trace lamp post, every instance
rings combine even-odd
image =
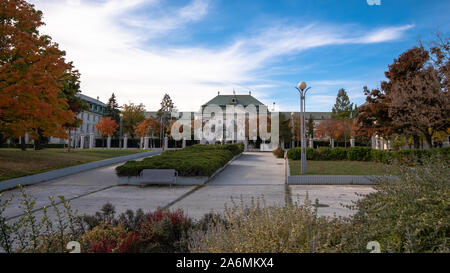
[[[292,135],[291,144],[291,148],[294,148],[295,144],[295,127],[294,112],[291,112],[291,118],[292,126],[291,131]]]
[[[306,105],[305,104],[305,97],[307,92],[310,88],[309,86],[308,89],[306,83],[302,81],[303,82],[300,82],[296,88],[299,92],[300,96],[300,128],[301,150],[301,174],[306,174],[306,145],[304,136],[305,128],[304,113]]]
[[[119,115],[120,117],[120,121],[119,136],[119,148],[120,148],[124,147],[122,146],[123,130],[123,114],[121,111]]]

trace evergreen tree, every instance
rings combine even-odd
[[[161,124],[163,129],[170,122],[171,118],[171,113],[175,108],[174,104],[172,100],[168,94],[165,94],[160,105],[162,107],[158,110],[157,115],[158,120]]]
[[[336,102],[333,107],[332,112],[332,118],[341,120],[350,119],[351,115],[354,110],[353,107],[353,103],[350,102],[349,98],[345,89],[341,88],[338,92],[336,100]]]
[[[116,97],[114,93],[113,92],[111,96],[109,99],[105,110],[106,114],[106,117],[111,117],[118,125],[120,122],[120,113],[119,106],[116,100]]]

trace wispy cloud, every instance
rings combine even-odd
[[[43,31],[51,35],[68,54],[68,59],[73,61],[82,74],[82,89],[85,94],[106,100],[112,92],[117,92],[120,104],[130,101],[144,103],[150,111],[157,109],[164,92],[169,92],[179,109],[184,110],[197,110],[200,105],[222,90],[247,91],[251,89],[263,98],[263,102],[272,103],[271,90],[277,90],[276,82],[266,81],[264,70],[268,62],[276,61],[278,57],[295,54],[314,48],[329,45],[377,43],[398,39],[411,25],[372,30],[362,30],[359,36],[350,28],[343,26],[317,23],[304,26],[290,26],[280,25],[265,29],[256,30],[249,36],[238,36],[230,43],[214,49],[200,46],[181,47],[177,46],[158,46],[158,41],[168,35],[186,34],[189,24],[197,22],[207,17],[211,6],[208,0],[195,0],[182,7],[166,8],[164,13],[156,12],[163,3],[156,0],[105,0],[101,2],[79,1],[32,0],[39,9],[43,10],[46,24]],[[330,96],[319,95],[313,99],[321,103],[330,103]],[[139,10],[146,8],[145,16]],[[150,44],[144,42],[151,40]]]

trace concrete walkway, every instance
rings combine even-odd
[[[206,213],[213,211],[218,212],[222,212],[225,206],[232,207],[232,198],[238,203],[242,200],[246,203],[252,202],[250,200],[263,197],[267,204],[278,204],[285,205],[286,189],[284,173],[284,160],[275,158],[271,153],[254,153],[245,153],[239,158],[233,162],[222,172],[206,185],[173,205],[171,208],[182,208],[190,216],[194,218],[200,218]]]
[[[298,200],[303,201],[307,191],[311,200],[319,198],[320,202],[319,213],[323,215],[330,215],[334,213],[338,215],[349,215],[353,212],[341,206],[341,203],[348,204],[357,199],[355,192],[364,193],[369,193],[374,190],[369,186],[308,186],[294,185],[288,186],[285,182],[284,160],[275,158],[271,153],[248,152],[244,154],[233,162],[206,185],[202,186],[171,187],[153,186],[142,188],[134,186],[117,186],[118,178],[115,173],[115,168],[118,164],[76,174],[31,186],[26,187],[25,191],[36,198],[35,212],[38,218],[42,217],[42,208],[50,206],[49,196],[64,196],[80,214],[93,214],[101,209],[104,204],[111,203],[116,207],[117,213],[122,213],[128,209],[135,210],[141,208],[145,211],[152,211],[159,207],[175,209],[181,208],[191,217],[198,219],[210,211],[223,212],[225,205],[232,206],[232,201],[249,203],[252,199],[263,198],[267,205],[276,204],[284,205],[291,200]],[[16,196],[5,212],[6,219],[15,219],[23,213],[20,207],[19,191],[15,189],[7,192],[0,199],[4,200],[14,194]]]

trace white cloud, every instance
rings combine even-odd
[[[278,26],[258,31],[249,37],[239,37],[229,44],[219,48],[158,46],[158,40],[170,35],[184,34],[189,24],[197,22],[208,16],[210,5],[209,1],[195,0],[182,7],[174,8],[163,14],[156,12],[158,6],[164,4],[156,0],[105,0],[101,2],[81,1],[32,0],[44,13],[45,26],[42,31],[53,37],[67,53],[67,59],[72,60],[82,75],[82,89],[84,94],[94,97],[98,96],[105,101],[115,91],[120,104],[130,101],[145,104],[148,110],[156,111],[164,93],[168,92],[180,110],[196,110],[219,91],[230,91],[235,88],[237,92],[252,90],[254,94],[270,105],[273,101],[269,90],[274,90],[277,84],[262,78],[264,65],[280,56],[298,53],[311,48],[336,44],[371,43],[394,40],[412,26],[406,26],[375,31],[356,37],[345,27],[319,24],[312,24],[302,27]],[[321,103],[330,102],[330,97],[315,96],[314,100]],[[145,8],[149,16],[139,15],[135,12]]]

